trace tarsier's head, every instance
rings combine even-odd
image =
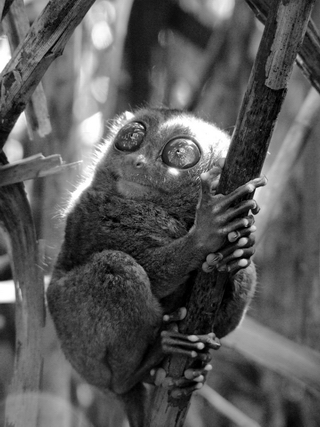
[[[192,191],[193,187],[199,189],[200,182],[199,175],[213,166],[219,158],[226,155],[229,143],[229,137],[214,125],[182,111],[162,108],[156,109],[145,108],[132,113],[125,113],[116,120],[111,130],[110,135],[101,151],[101,157],[98,163],[92,185],[99,190],[107,190],[112,181],[113,189],[122,197],[140,200],[150,200],[156,202],[171,195],[179,194],[183,198],[183,193],[187,198],[191,191],[196,196],[197,191]]]

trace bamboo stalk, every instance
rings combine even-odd
[[[239,427],[261,427],[260,424],[255,421],[242,412],[226,399],[214,390],[205,384],[204,387],[197,392],[200,396],[204,398],[209,404],[233,423]]]
[[[3,186],[20,182],[40,177],[42,177],[58,173],[67,168],[76,167],[82,162],[76,162],[68,164],[63,163],[60,155],[56,154],[45,157],[41,154],[37,154],[9,164],[0,167],[0,186]]]
[[[286,377],[296,381],[306,387],[311,391],[320,395],[320,353],[308,347],[298,344],[260,324],[247,315],[240,327],[222,340],[223,344],[234,349],[244,355],[249,359],[254,361],[263,366]]]
[[[16,294],[16,345],[17,353],[14,364],[14,373],[10,389],[10,397],[6,409],[6,417],[5,426],[10,427],[36,427],[37,423],[38,410],[36,400],[30,405],[27,398],[27,393],[39,391],[43,359],[42,352],[42,336],[45,319],[43,273],[41,267],[41,261],[30,209],[23,185],[17,185],[0,187],[0,226],[6,238],[14,277]],[[19,395],[19,400],[15,399]]]
[[[237,121],[235,130],[217,191],[224,194],[232,191],[249,180],[260,175],[274,127],[284,99],[287,85],[297,53],[301,45],[308,23],[314,0],[277,0],[270,11],[246,92]],[[181,333],[192,333],[196,330],[201,330],[203,334],[210,332],[209,325],[207,321],[206,313],[216,313],[219,308],[224,292],[227,275],[218,273],[215,279],[215,286],[211,286],[206,289],[194,286],[188,310],[187,317],[181,326]],[[189,404],[189,398],[173,399],[167,390],[159,388],[154,397],[152,414],[150,414],[149,425],[153,427],[179,427],[183,425]],[[190,362],[184,358],[174,356],[168,360],[168,375],[174,377],[181,377]]]
[[[39,83],[29,101],[25,110],[28,125],[30,138],[32,139],[32,132],[37,131],[39,135],[43,137],[51,132],[51,128],[45,95],[41,83]],[[25,9],[23,0],[14,0],[8,12],[2,22],[3,28],[8,38],[11,50],[12,53],[24,39],[30,27],[28,18]]]

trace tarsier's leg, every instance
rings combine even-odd
[[[115,251],[103,251],[90,258],[86,265],[80,266],[65,274],[57,269],[47,292],[50,311],[55,321],[57,331],[68,359],[87,381],[103,389],[110,389],[119,394],[125,393],[141,380],[144,364],[148,370],[161,360],[162,354],[160,345],[151,353],[149,359],[145,361],[145,355],[158,335],[162,322],[162,309],[151,293],[148,277],[142,267],[132,258],[123,252]]]

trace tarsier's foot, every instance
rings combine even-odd
[[[170,393],[172,397],[177,398],[189,395],[193,392],[202,388],[206,380],[206,376],[212,369],[212,365],[208,363],[203,367],[196,369],[190,368],[184,371],[184,376],[180,378],[174,378],[167,376],[167,373],[165,369],[161,367],[152,370],[151,375],[153,376],[155,385],[164,387],[170,389]]]
[[[216,339],[214,332],[206,335],[185,335],[178,332],[172,331],[161,331],[162,343],[162,348],[164,353],[171,354],[178,354],[182,355],[205,362],[211,359],[209,349],[213,349],[216,350],[220,348],[220,343],[217,337]]]
[[[220,343],[214,333],[202,335],[188,335],[182,334],[177,331],[177,324],[172,322],[183,319],[186,315],[186,308],[181,308],[176,312],[164,316],[164,322],[171,322],[169,328],[161,333],[163,352],[167,354],[178,354],[186,356],[195,361],[197,367],[192,367],[185,370],[183,377],[178,378],[174,378],[167,376],[167,372],[163,367],[159,367],[152,370],[151,374],[154,379],[154,383],[171,389],[171,396],[176,398],[185,395],[189,395],[194,391],[202,387],[206,379],[207,374],[212,368],[210,363],[211,357],[209,350],[212,349],[216,350],[220,348]]]

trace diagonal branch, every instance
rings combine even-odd
[[[8,38],[11,50],[11,52],[14,52],[18,46],[24,39],[30,27],[29,21],[25,9],[23,0],[15,0],[12,4],[8,12],[2,21],[2,24],[4,31]],[[30,128],[30,134],[32,139],[32,131],[37,131],[40,136],[48,135],[51,131],[51,125],[50,123],[46,100],[41,83],[36,88],[31,98],[28,103],[25,111],[28,124]]]
[[[62,54],[64,48],[75,28],[81,21],[95,0],[58,0],[60,1],[51,0],[44,9],[42,13],[34,23],[27,34],[24,43],[17,48],[12,58],[2,72],[0,76],[0,148],[1,150],[17,119],[24,109],[32,94],[38,84],[46,71],[55,58]]]
[[[220,181],[218,191],[225,194],[230,192],[246,182],[260,174],[265,158],[273,130],[287,90],[287,85],[297,53],[302,42],[310,16],[314,0],[276,0],[270,11],[246,92],[237,121],[235,130]],[[224,293],[227,274],[215,273],[214,286],[209,284],[206,288],[202,286],[194,286],[188,308],[188,314],[181,328],[181,332],[189,334],[197,330],[207,334],[212,326],[207,319],[207,313],[215,314],[218,310]],[[189,404],[189,398],[173,399],[165,389],[157,389],[153,404],[153,408],[149,423],[153,427],[179,427],[183,425]],[[168,360],[167,365],[169,376],[176,377],[182,377],[184,370],[191,364],[188,359],[175,356]]]

